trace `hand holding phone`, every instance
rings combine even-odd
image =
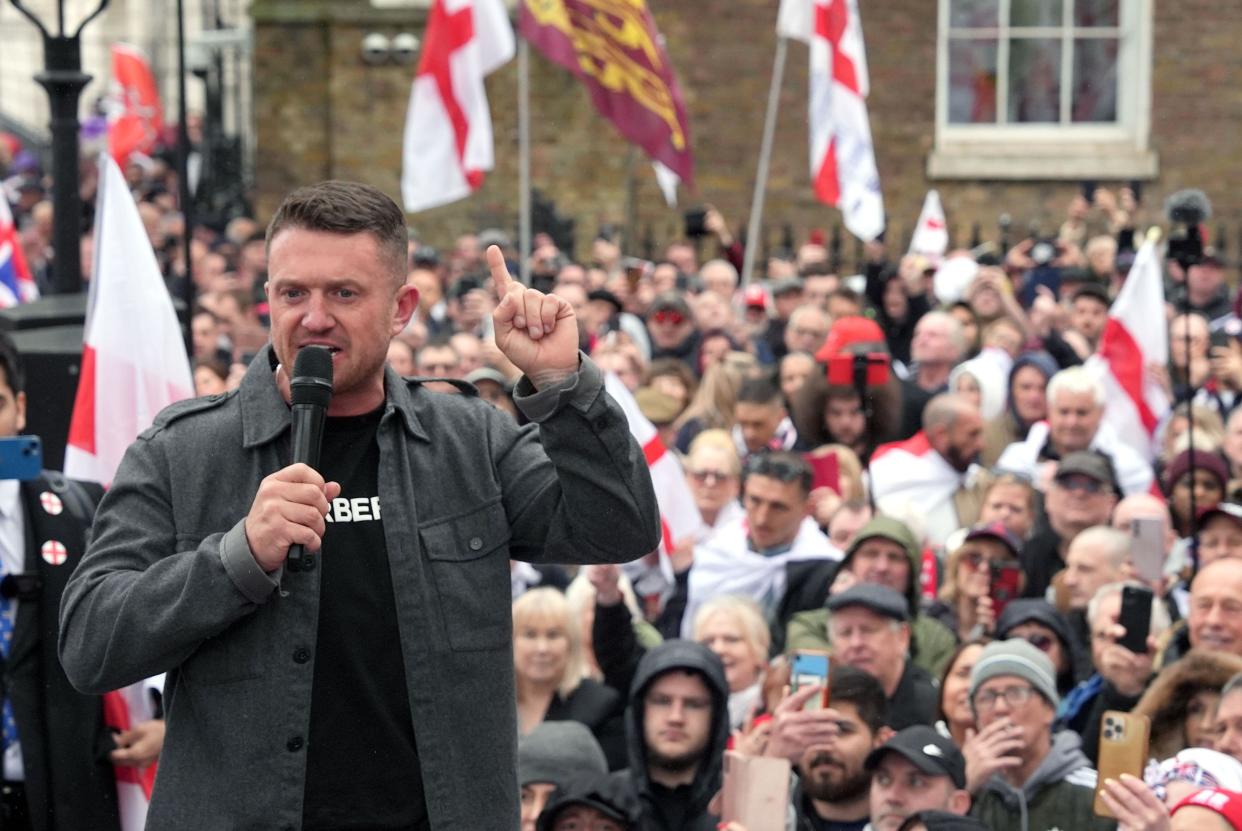
[[[11,480],[28,481],[39,477],[42,467],[42,451],[40,437],[30,435],[21,435],[0,439],[0,480]]]
[[[1141,517],[1132,520],[1131,529],[1133,540],[1131,546],[1131,562],[1138,578],[1148,583],[1157,583],[1162,579],[1165,556],[1164,543],[1164,534],[1165,528],[1163,519],[1152,517]]]
[[[1150,633],[1150,627],[1153,592],[1145,587],[1125,586],[1122,590],[1119,623],[1125,630],[1125,634],[1116,641],[1119,645],[1136,654],[1147,653],[1147,640]]]
[[[1102,715],[1097,769],[1098,773],[1093,809],[1096,816],[1113,817],[1112,813],[1101,797],[1106,780],[1118,780],[1123,773],[1141,779],[1148,752],[1150,728],[1150,721],[1148,716],[1109,710]]]
[[[1012,601],[1020,597],[1022,588],[1022,572],[1021,565],[1018,561],[995,562],[990,562],[990,579],[989,596],[991,600],[993,619],[999,620],[1006,606]]]

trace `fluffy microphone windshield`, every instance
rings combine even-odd
[[[331,399],[333,374],[331,352],[325,347],[312,345],[304,347],[299,351],[295,359],[291,384],[291,393],[292,405],[308,404],[326,407]]]

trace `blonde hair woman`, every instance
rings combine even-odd
[[[753,711],[762,704],[761,698],[770,642],[770,632],[759,605],[750,598],[734,595],[721,595],[707,602],[696,613],[693,626],[694,639],[707,647],[721,659],[729,687],[728,709],[731,729],[743,728]]]
[[[691,402],[681,414],[674,425],[678,430],[676,444],[678,450],[683,453],[687,451],[692,440],[703,430],[713,428],[731,430],[734,423],[734,412],[738,390],[743,376],[743,372],[726,364],[717,364],[708,368]]]
[[[603,748],[611,770],[625,767],[624,726],[622,720],[624,701],[619,693],[587,677],[579,626],[564,595],[554,588],[537,588],[525,593],[513,602],[513,646],[519,733],[524,736],[544,721],[572,720],[582,723],[590,729]]]

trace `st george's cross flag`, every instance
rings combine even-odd
[[[885,227],[884,211],[865,99],[870,91],[862,29],[857,0],[781,0],[777,26],[778,35],[807,43],[810,49],[809,92],[810,169],[815,195],[820,201],[838,208],[849,231],[866,242],[876,239]]]
[[[940,262],[948,248],[948,232],[945,214],[938,192],[933,188],[926,194],[924,203],[912,236],[908,253],[925,256],[936,263]]]
[[[484,83],[485,77],[513,58],[516,50],[513,30],[503,0],[434,0],[410,97],[403,142],[403,167],[401,185],[405,210],[417,212],[465,198],[481,186],[485,173],[494,167],[494,146],[491,116]]]
[[[119,165],[125,165],[130,155],[136,152],[149,155],[154,151],[163,127],[162,109],[154,76],[145,54],[134,46],[122,43],[112,44],[112,87],[108,128],[108,142],[109,150]]]

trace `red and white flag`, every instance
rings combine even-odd
[[[1120,292],[1112,304],[1097,352],[1088,360],[1088,366],[1099,373],[1105,386],[1106,400],[1104,422],[1112,427],[1120,440],[1150,460],[1155,454],[1154,434],[1158,425],[1171,408],[1168,396],[1148,368],[1154,365],[1165,366],[1168,360],[1168,335],[1165,314],[1164,286],[1157,247],[1154,240],[1148,240],[1141,246]]]
[[[162,110],[155,80],[145,53],[130,44],[118,43],[112,46],[113,98],[108,128],[108,149],[118,164],[124,165],[131,153],[152,154],[163,128]]]
[[[415,212],[456,201],[467,196],[482,185],[484,173],[494,165],[493,131],[483,78],[513,58],[515,51],[514,32],[502,0],[434,0],[425,32],[421,56],[413,84],[404,132],[402,187],[405,210]]]
[[[948,246],[948,234],[946,218],[938,192],[933,188],[927,194],[911,240],[908,253],[922,255],[937,263],[943,258]]]
[[[811,174],[817,199],[840,209],[847,229],[866,242],[875,239],[885,228],[884,210],[865,100],[870,89],[857,0],[782,0],[777,21],[777,34],[807,43],[810,49],[809,112]]]
[[[874,452],[868,467],[872,497],[879,511],[919,526],[920,536],[935,545],[942,545],[949,535],[960,527],[953,495],[961,488],[970,488],[982,471],[974,463],[964,472],[956,469],[932,447],[925,433],[921,430],[907,440],[880,445]]]
[[[95,257],[90,285],[82,364],[66,450],[65,474],[74,478],[110,484],[126,448],[148,427],[161,409],[174,402],[194,395],[191,371],[177,318],[139,213],[120,170],[111,157],[102,157],[95,229]]]
[[[2,187],[0,187],[0,308],[6,308],[39,299],[39,292],[24,256],[21,240],[17,230],[7,197]]]
[[[66,451],[64,472],[70,477],[110,484],[125,450],[165,406],[193,395],[192,377],[178,321],[142,221],[118,165],[111,156],[101,155],[95,230],[95,258],[92,269],[81,371]],[[115,767],[123,830],[134,831],[144,828],[155,768]],[[105,720],[120,732],[150,718],[150,689],[163,683],[157,677],[105,695]]]
[[[647,461],[661,517],[661,544],[655,553],[622,567],[634,583],[636,592],[650,612],[652,605],[662,605],[673,589],[673,571],[668,555],[679,545],[695,539],[702,527],[703,522],[676,454],[665,447],[656,428],[641,411],[635,398],[615,374],[607,373],[605,377],[605,389],[625,413],[631,433],[642,448]]]

